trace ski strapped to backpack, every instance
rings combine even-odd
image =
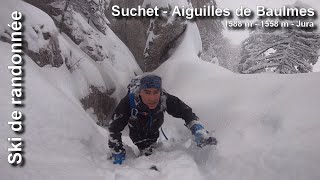
[[[130,118],[133,119],[137,119],[137,115],[139,114],[148,115],[148,119],[147,124],[149,128],[152,126],[153,121],[153,117],[151,112],[139,112],[137,108],[136,107],[137,102],[136,101],[136,96],[137,98],[139,93],[140,87],[140,80],[146,75],[139,75],[134,78],[133,78],[127,88],[128,88],[128,92],[130,108]],[[161,131],[167,141],[168,139],[163,130],[161,126]]]

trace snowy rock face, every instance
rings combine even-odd
[[[92,112],[96,115],[98,122],[97,120],[97,124],[103,127],[105,127],[108,125],[108,121],[105,120],[109,118],[108,116],[113,112],[114,108],[116,105],[115,99],[111,97],[111,96],[115,89],[111,89],[105,92],[98,91],[100,90],[94,86],[90,86],[91,93],[87,96],[85,98],[81,99],[81,102],[85,110],[90,110],[88,109],[92,108],[94,112]]]
[[[223,35],[222,36],[222,31],[223,27],[220,20],[219,20],[215,18],[196,18],[196,23],[199,29],[201,37],[203,50],[203,54],[206,55],[210,56],[212,58],[216,57],[212,52],[216,54],[220,53],[215,51],[219,51],[219,44],[221,43]],[[215,1],[211,0],[191,0],[193,8],[200,8],[211,6],[217,7],[217,5]]]
[[[105,35],[106,35],[107,20],[102,18],[98,11],[99,5],[94,2],[87,2],[86,0],[76,1],[44,1],[40,2],[36,0],[27,0],[27,2],[41,9],[45,12],[52,18],[56,28],[47,29],[45,24],[37,25],[32,25],[32,30],[30,27],[26,33],[27,34],[32,34],[27,39],[25,44],[26,54],[41,67],[49,64],[55,67],[60,67],[65,62],[68,69],[72,74],[77,67],[79,62],[72,61],[74,55],[72,55],[73,50],[70,50],[70,55],[65,55],[63,59],[61,53],[58,37],[59,31],[67,34],[72,41],[86,54],[94,61],[103,61],[113,55],[108,53],[106,47],[99,42],[99,34],[90,26],[86,26],[86,24],[91,23],[98,30]],[[82,104],[85,110],[92,108],[95,115],[96,115],[98,123],[105,122],[104,120],[111,114],[116,103],[114,98],[111,97],[113,91],[112,87],[107,87],[106,90],[99,91],[97,87],[93,85],[89,85],[90,93],[80,98]]]
[[[168,19],[156,19],[150,22],[149,28],[147,32],[147,39],[146,44],[143,55],[144,55],[144,61],[145,67],[144,67],[146,71],[150,71],[155,69],[159,67],[163,62],[167,60],[170,55],[168,51],[176,46],[176,41],[181,35],[184,31],[186,27],[185,21],[181,19],[174,20],[172,23],[167,23]]]
[[[93,1],[80,0],[78,1],[69,1],[71,0],[61,1],[58,0],[54,1],[46,1],[41,3],[36,0],[27,0],[28,3],[32,4],[37,7],[48,13],[48,15],[52,17],[56,25],[60,30],[60,31],[66,34],[87,54],[95,61],[101,61],[108,57],[107,51],[99,42],[95,28],[106,36],[106,30],[108,21],[103,13],[105,5],[105,1],[101,1],[100,5]],[[84,24],[88,24],[92,25],[92,28],[85,28]]]
[[[61,49],[59,45],[58,37],[58,32],[55,30],[53,30],[45,24],[34,24],[26,28],[26,32],[24,33],[26,41],[22,44],[24,49],[25,53],[32,58],[32,59],[38,66],[42,67],[46,65],[50,65],[54,67],[59,67],[63,64],[63,60],[61,54]],[[8,43],[12,43],[11,40],[11,34],[10,36],[12,30],[8,27],[5,28],[4,33],[0,34],[0,40]]]
[[[141,5],[145,7],[154,7],[156,6],[171,12],[175,6],[187,8],[188,7],[200,7],[212,5],[216,5],[215,1],[209,0],[194,0],[190,1],[188,0],[178,1],[166,0],[162,1],[152,0],[133,0],[129,1],[123,0],[111,0],[108,8],[106,14],[110,22],[110,27],[128,47],[134,55],[141,68],[145,71],[152,71],[158,67],[170,57],[170,50],[176,46],[176,41],[186,29],[186,19],[178,18],[174,18],[170,16],[163,16],[159,18],[120,18],[113,17],[111,9],[113,5],[117,5],[123,8],[132,8]],[[222,36],[221,32],[222,28],[220,21],[210,18],[203,19],[199,18],[196,21],[199,28],[203,45],[203,52],[206,56],[210,56],[211,59],[217,56],[214,51],[220,48],[218,41],[221,40]]]
[[[27,64],[35,64],[31,60],[38,66],[37,70],[41,72],[40,76],[53,78],[51,83],[56,84],[68,84],[59,86],[62,92],[68,94],[72,92],[75,99],[98,124],[105,126],[118,101],[126,94],[126,86],[131,78],[136,74],[142,73],[139,67],[130,51],[110,29],[107,25],[108,21],[103,13],[104,1],[94,2],[84,0],[82,1],[46,1],[28,0],[28,3],[20,1],[10,3],[11,9],[3,14],[0,10],[1,17],[5,17],[11,12],[16,9],[22,12],[24,18],[23,25],[23,42],[25,57],[30,60]],[[0,41],[12,44],[11,37],[12,29],[8,26],[0,27]],[[3,22],[7,23],[7,19],[3,18]]]
[[[98,1],[87,0],[73,1],[66,0],[62,1],[58,0],[50,1],[26,0],[30,3],[48,13],[53,19],[57,27],[71,38],[85,52],[95,61],[101,61],[109,56],[99,41],[94,37],[97,30],[106,35],[106,28],[109,26],[113,31],[127,46],[133,54],[137,62],[143,71],[150,71],[154,70],[167,60],[170,55],[170,49],[174,48],[178,39],[185,30],[186,26],[186,19],[172,17],[169,12],[167,16],[162,16],[159,18],[119,18],[112,16],[112,8],[115,4],[122,8],[135,8],[140,5],[144,7],[158,7],[172,12],[173,8],[176,6],[187,8],[188,7],[198,7],[216,5],[215,1],[207,0],[178,1],[167,0],[159,2],[154,0],[136,0],[128,1],[124,0]],[[203,45],[203,57],[208,57],[210,61],[217,56],[216,51],[221,49],[219,45],[221,40],[221,24],[218,20],[210,18],[202,19],[198,18],[196,21],[199,28]],[[83,22],[78,21],[80,15],[96,30],[91,31],[82,27]]]
[[[123,8],[131,8],[136,7],[139,5],[146,7],[153,7],[158,6],[159,8],[166,9],[170,11],[177,2],[172,2],[168,0],[159,2],[155,0],[129,0],[131,1],[123,0],[111,0],[106,14],[110,22],[110,27],[117,35],[128,47],[134,55],[137,61],[137,62],[144,71],[152,71],[161,65],[168,57],[169,50],[175,46],[177,40],[184,31],[186,27],[186,19],[174,18],[170,16],[163,16],[160,18],[119,18],[113,17],[111,9],[113,5],[117,5]],[[187,0],[182,3],[188,5]]]

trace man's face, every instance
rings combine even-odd
[[[143,102],[143,103],[147,105],[149,109],[155,109],[157,106],[160,100],[160,90],[156,88],[146,88],[148,89],[144,89],[140,91],[140,95]]]

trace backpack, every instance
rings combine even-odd
[[[140,82],[140,81],[143,76],[141,75],[139,75],[130,80],[130,84],[126,87],[128,88],[128,92],[130,107],[130,111],[131,115],[130,118],[133,119],[137,119],[137,114],[139,113],[136,107],[137,102],[136,102],[135,98],[139,92]]]

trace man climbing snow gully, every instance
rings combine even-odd
[[[199,121],[197,116],[193,113],[191,108],[178,98],[166,92],[162,89],[162,78],[154,74],[143,74],[131,80],[131,82],[128,87],[129,91],[127,95],[120,101],[113,114],[109,129],[110,134],[108,144],[112,154],[112,159],[114,164],[121,164],[125,159],[125,154],[126,152],[123,146],[121,135],[123,134],[121,132],[127,124],[129,127],[129,136],[133,142],[140,150],[140,155],[150,156],[159,136],[159,129],[164,121],[164,113],[165,111],[174,117],[183,119],[187,128],[190,129],[195,138],[197,146],[202,147],[208,144],[217,145],[217,140],[213,137],[211,137],[205,129],[202,123]]]

